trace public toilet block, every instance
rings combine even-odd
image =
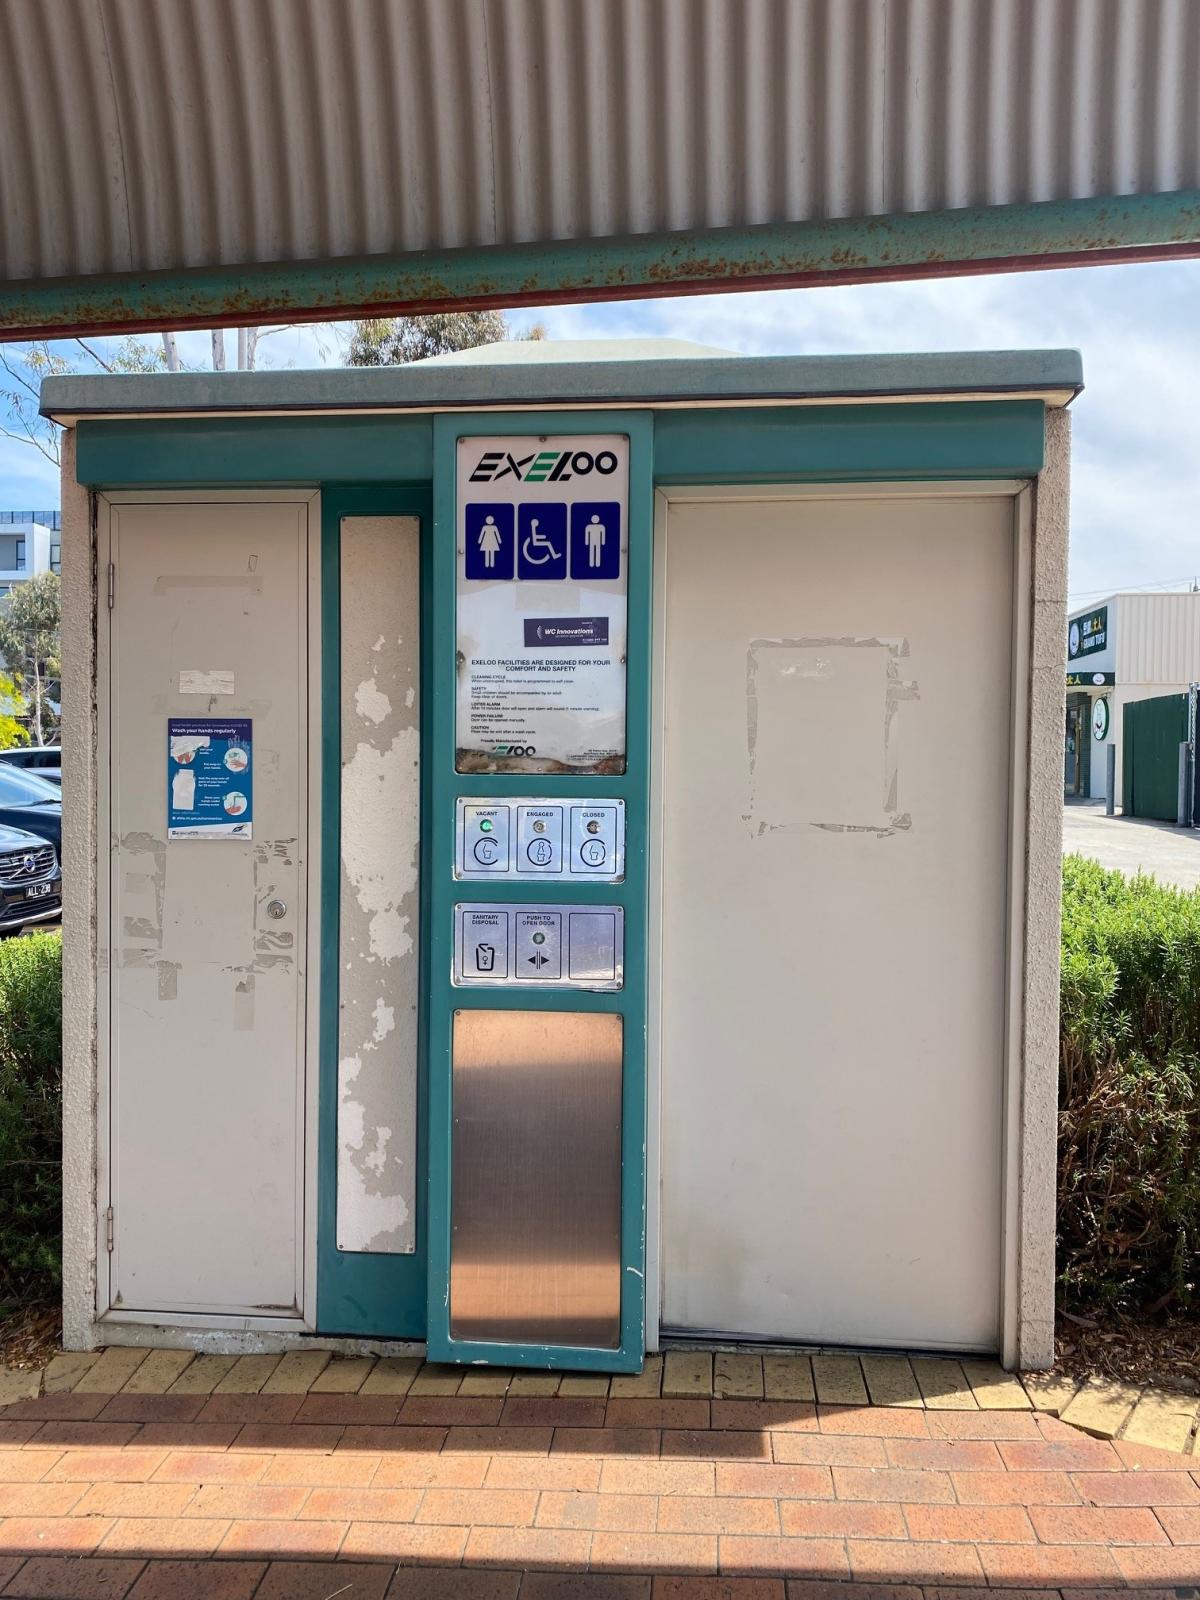
[[[176,1344],[224,1350],[412,1344],[439,1361],[629,1371],[663,1341],[685,1338],[997,1353],[1008,1365],[1048,1365],[1052,1350],[1058,945],[1069,403],[1082,384],[1075,352],[753,359],[653,341],[602,345],[515,344],[395,369],[51,378],[42,399],[64,434],[65,1344]]]

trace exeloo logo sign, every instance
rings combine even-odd
[[[605,449],[593,454],[585,450],[540,450],[518,458],[508,451],[490,450],[483,453],[469,476],[469,482],[498,482],[510,476],[523,483],[563,482],[597,473],[605,477],[616,472],[619,464],[615,452]]]

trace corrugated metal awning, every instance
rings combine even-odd
[[[1193,0],[69,0],[0,0],[0,331],[260,321],[265,315],[316,316],[382,304],[424,309],[451,300],[514,303],[747,284],[908,275],[952,269],[1195,251],[1200,234],[1200,6]]]

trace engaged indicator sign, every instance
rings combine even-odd
[[[205,838],[249,840],[252,836],[253,796],[252,719],[170,718],[168,722],[167,757],[167,839]]]
[[[625,738],[628,528],[628,438],[623,435],[459,438],[458,445],[457,771],[464,772],[526,771],[607,774],[625,771]]]

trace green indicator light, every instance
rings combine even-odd
[[[479,822],[480,831],[486,833],[492,831],[493,828],[493,824],[492,820],[484,818]]]
[[[532,936],[532,942],[539,945],[545,942],[545,934],[541,932],[535,932]]]

